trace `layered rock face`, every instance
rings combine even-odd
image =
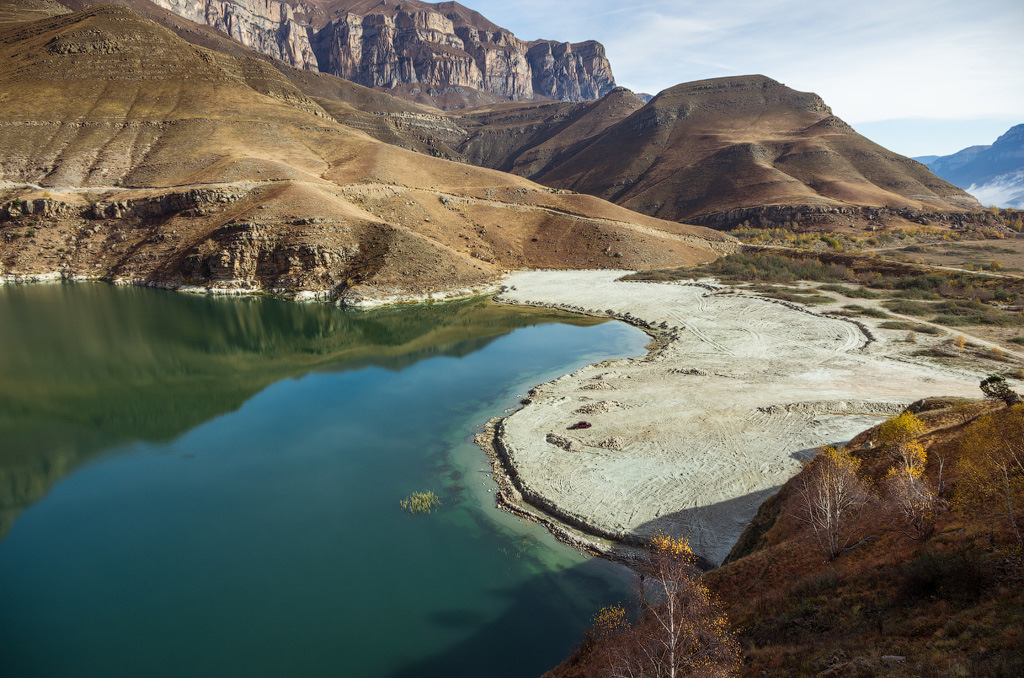
[[[239,42],[259,52],[281,60],[296,68],[318,70],[317,59],[311,46],[307,18],[315,12],[315,7],[300,4],[295,6],[274,0],[152,0],[156,4],[196,23],[208,25],[227,34]]]
[[[571,45],[567,43],[555,43],[548,41],[534,42],[527,54],[534,76],[534,86],[536,91],[552,99],[578,101],[599,99],[614,88],[615,84],[610,65],[606,57],[604,47],[599,43],[592,41]]]
[[[392,88],[415,83],[429,88],[468,87],[512,100],[543,98],[575,101],[599,99],[616,85],[603,45],[592,41],[576,44],[542,41],[526,42],[456,3],[373,3],[357,0],[301,0],[291,3],[268,0],[151,0],[156,4],[195,22],[212,26],[257,51],[282,60],[294,67],[331,73],[369,87]]]

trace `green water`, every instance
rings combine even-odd
[[[642,353],[647,337],[629,326],[475,301],[364,312],[262,299],[212,299],[148,290],[81,285],[0,286],[0,676],[536,676],[570,653],[597,607],[629,596],[623,572],[557,544],[544,530],[494,509],[485,458],[470,440],[476,426],[514,404],[529,386],[598,359]],[[398,500],[422,489],[438,492],[445,504],[430,517],[402,513]]]

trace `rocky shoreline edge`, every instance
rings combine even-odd
[[[504,441],[504,422],[522,407],[513,412],[490,418],[474,438],[474,443],[484,451],[490,464],[492,478],[498,487],[494,493],[496,507],[508,513],[543,526],[560,542],[583,553],[629,566],[642,557],[645,540],[637,537],[622,539],[618,536],[605,533],[578,517],[569,514],[526,485],[518,474]],[[541,387],[572,376],[583,369],[596,366],[611,367],[627,363],[651,361],[678,336],[630,313],[618,314],[567,304],[520,301],[501,296],[508,288],[503,285],[500,292],[492,296],[493,301],[504,305],[543,308],[622,322],[645,332],[651,340],[644,355],[628,358],[615,358],[588,365],[575,372],[566,374],[533,387],[521,404],[525,406],[531,403],[530,399]],[[715,564],[698,555],[699,565],[706,570],[714,569]],[[620,271],[622,276],[629,275],[631,271]]]
[[[596,362],[532,388],[520,408],[489,421],[475,440],[490,458],[499,508],[547,527],[559,540],[584,552],[627,563],[654,534],[688,535],[695,550],[710,566],[722,562],[762,503],[799,470],[803,460],[822,444],[839,444],[889,417],[923,395],[973,395],[977,387],[971,371],[940,366],[912,355],[923,346],[944,339],[920,337],[917,344],[906,344],[903,332],[878,327],[878,322],[836,314],[844,299],[816,309],[707,282],[663,283],[622,281],[623,271],[525,271],[508,276],[495,302],[543,308],[620,321],[643,331],[653,340],[644,354]],[[593,425],[584,430],[565,430],[568,425],[583,418]]]
[[[167,284],[144,279],[114,278],[77,274],[66,271],[54,271],[45,273],[19,274],[0,274],[0,285],[33,284],[50,284],[88,282],[99,282],[117,286],[133,286],[207,296],[270,296],[299,303],[310,302],[328,303],[347,308],[375,308],[387,306],[455,301],[493,295],[500,287],[500,281],[471,287],[434,291],[422,294],[398,293],[372,295],[365,292],[340,294],[333,290],[292,290],[276,288],[200,286]]]

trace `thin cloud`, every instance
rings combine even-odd
[[[543,0],[480,0],[473,7],[526,40],[541,36],[574,41],[592,38],[605,44],[618,81],[637,91],[657,92],[680,82],[760,72],[795,88],[820,93],[839,115],[852,122],[901,118],[938,118],[955,119],[1024,116],[1024,47],[1018,36],[1024,31],[1024,4],[1016,0],[974,0],[970,3],[946,0],[837,0],[833,2],[726,0],[711,3],[682,0],[645,3],[628,7],[610,0],[566,0],[556,3]]]

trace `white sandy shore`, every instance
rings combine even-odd
[[[696,552],[715,563],[722,561],[761,503],[800,468],[800,459],[820,445],[844,441],[921,397],[945,395],[978,397],[979,373],[942,368],[908,356],[902,333],[825,316],[801,307],[706,284],[617,282],[622,271],[517,272],[508,278],[498,300],[621,317],[651,329],[664,345],[647,356],[592,365],[534,389],[531,403],[498,425],[498,443],[511,467],[511,476],[529,509],[616,541],[635,542],[659,531],[689,537]],[[566,427],[581,419],[593,423],[592,429],[569,431]]]

